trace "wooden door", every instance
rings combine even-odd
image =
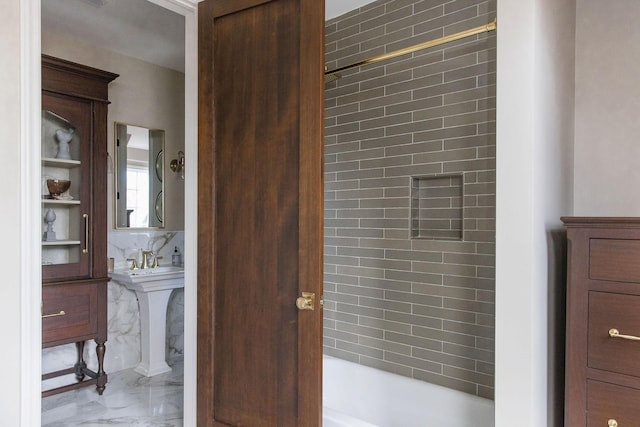
[[[323,198],[322,154],[323,138],[323,58],[324,2],[316,0],[205,0],[199,7],[199,124],[198,315],[198,426],[292,427],[321,425],[322,310],[320,304],[322,292],[322,220]],[[315,310],[296,309],[296,300],[303,292],[315,293]]]

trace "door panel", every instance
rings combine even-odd
[[[315,0],[254,0],[232,1],[208,0],[200,4],[199,57],[199,211],[198,338],[198,424],[237,426],[321,426],[321,372],[322,312],[319,302],[322,292],[322,203],[323,15],[324,4]],[[298,311],[295,302],[302,291],[316,293],[316,306],[314,311]]]

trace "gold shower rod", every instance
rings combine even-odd
[[[379,55],[359,62],[341,67],[331,70],[325,71],[325,81],[331,81],[341,77],[337,73],[354,68],[374,63],[406,54],[415,52],[421,50],[464,38],[482,33],[497,30],[497,18],[494,21],[490,23],[470,29],[436,39],[384,54]]]

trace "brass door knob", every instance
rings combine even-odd
[[[618,422],[614,419],[609,419],[608,422],[608,427],[618,427]]]
[[[301,297],[296,298],[296,305],[299,310],[314,310],[315,294],[313,293],[303,292]]]

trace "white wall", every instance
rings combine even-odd
[[[640,50],[636,47],[640,36],[640,4],[635,0],[604,2],[597,0],[524,0],[517,2],[498,0],[498,92],[497,145],[498,171],[496,315],[496,426],[562,426],[562,354],[564,292],[562,230],[557,218],[562,215],[635,216],[640,215],[640,199],[632,193],[640,181],[640,169],[637,165],[640,157],[640,120],[636,117],[640,107]]]
[[[537,257],[535,263],[536,283],[541,284],[534,291],[538,305],[547,317],[539,326],[537,339],[544,343],[539,350],[546,347],[546,357],[538,360],[540,392],[546,396],[547,426],[562,426],[564,415],[563,407],[564,389],[564,364],[566,264],[566,234],[559,217],[573,215],[574,122],[575,118],[575,0],[541,0],[538,4],[536,46],[536,143],[536,174],[534,194],[534,205],[538,210],[538,216],[534,223],[539,232],[536,236]]]
[[[640,183],[640,83],[640,50],[637,45],[640,40],[640,2],[633,0],[602,1],[598,0],[577,0],[576,86],[575,159],[575,214],[585,216],[640,216],[640,199],[637,195],[636,189]]]
[[[555,306],[563,304],[562,291],[564,284],[562,269],[564,262],[562,228],[558,217],[572,214],[572,180],[574,56],[575,0],[498,0],[497,168],[496,303],[496,427],[561,425],[562,408],[554,408],[554,401],[562,392],[562,384],[555,381],[563,375],[557,353],[563,349],[554,335],[563,328],[563,318],[558,318]]]
[[[118,78],[109,85],[109,98],[111,102],[108,112],[108,150],[114,160],[114,121],[155,129],[165,129],[165,177],[164,184],[165,206],[165,229],[177,231],[184,230],[184,181],[169,169],[169,162],[177,156],[178,150],[184,150],[184,74],[179,72],[110,51],[97,48],[58,34],[46,33],[43,28],[42,52],[47,54],[119,74]],[[108,198],[109,205],[108,216],[108,226],[113,229],[113,186],[114,178],[110,174]]]
[[[0,220],[3,225],[3,237],[5,244],[0,245],[0,256],[3,266],[3,279],[0,288],[0,320],[3,351],[0,351],[0,376],[3,385],[0,389],[0,410],[3,424],[16,426],[20,425],[20,407],[21,369],[30,369],[29,365],[22,362],[23,355],[21,349],[21,295],[22,231],[18,225],[22,224],[21,195],[24,183],[21,174],[21,156],[20,101],[20,8],[17,0],[3,2],[3,23],[0,27],[0,83],[0,125],[3,130],[2,150],[3,154],[3,174],[7,184],[3,190],[3,207],[0,211]],[[33,259],[33,265],[39,265],[38,259]]]

